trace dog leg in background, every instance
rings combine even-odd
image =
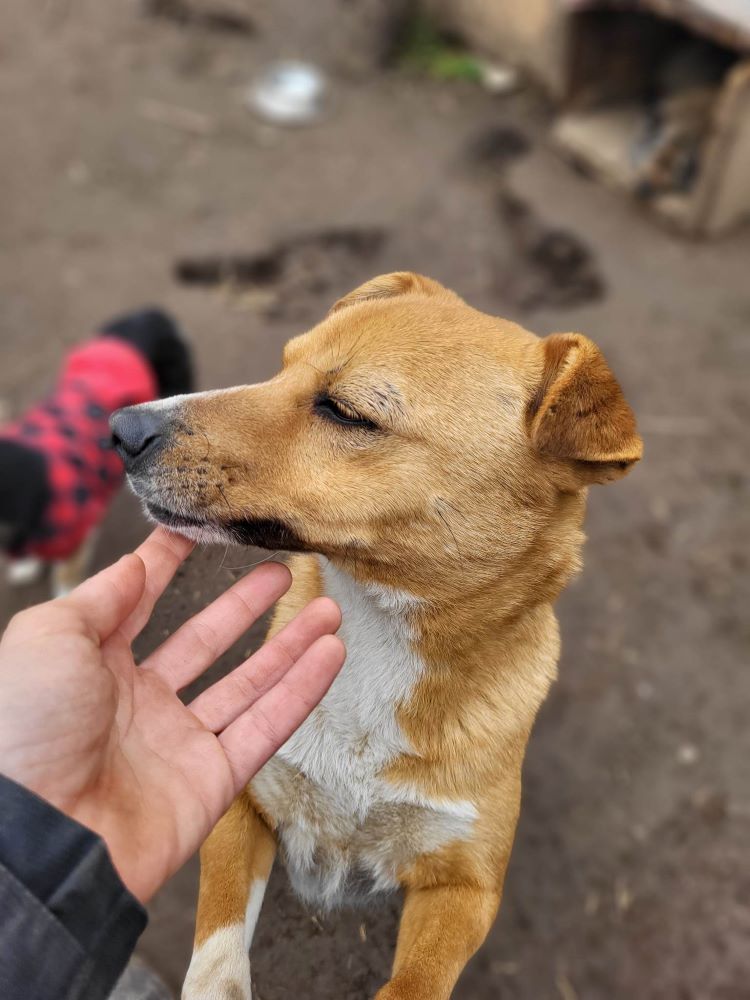
[[[90,571],[99,534],[99,530],[94,528],[75,553],[67,559],[54,562],[51,568],[51,592],[53,598],[63,597],[86,579]]]
[[[247,793],[236,800],[211,833],[200,851],[201,870],[198,906],[193,954],[182,992],[184,1000],[251,1000],[249,951],[276,851],[276,839],[252,806]]]

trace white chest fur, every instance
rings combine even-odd
[[[397,870],[425,851],[435,850],[446,842],[466,835],[476,814],[471,803],[428,801],[418,790],[396,786],[383,779],[382,771],[399,755],[413,751],[398,723],[397,707],[408,700],[426,667],[411,646],[408,615],[414,599],[396,592],[360,585],[346,574],[321,559],[326,593],[339,603],[344,618],[340,634],[347,648],[347,662],[321,704],[253,781],[252,789],[262,806],[276,821],[290,876],[297,891],[311,901],[332,905],[345,896],[395,886]]]
[[[386,611],[377,593],[369,593],[349,576],[323,560],[323,574],[327,594],[336,600],[342,611],[342,626],[339,634],[347,647],[347,661],[341,673],[317,710],[280,751],[281,759],[300,769],[313,781],[341,796],[342,803],[359,821],[369,812],[376,796],[380,793],[378,773],[398,755],[411,749],[399,727],[396,715],[398,705],[409,698],[425,667],[410,647],[408,626],[403,611]]]

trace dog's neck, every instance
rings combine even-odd
[[[397,706],[410,698],[414,689],[426,672],[426,664],[414,646],[410,623],[411,601],[409,597],[357,582],[347,573],[319,555],[321,584],[326,594],[336,600],[342,611],[342,625],[339,633],[347,648],[347,661],[316,713],[327,720],[324,726],[316,728],[317,738],[335,742],[337,750],[320,760],[311,762],[305,734],[291,739],[289,745],[283,752],[302,766],[302,758],[295,758],[294,754],[305,753],[304,766],[308,774],[312,768],[332,768],[325,779],[328,784],[340,780],[338,755],[358,747],[355,764],[363,781],[371,778],[394,757],[410,750],[396,718]]]
[[[349,597],[354,597],[359,605],[369,607],[393,618],[394,623],[403,623],[408,613],[412,612],[425,603],[421,598],[407,591],[366,579],[359,579],[346,565],[322,556],[317,556],[327,588],[328,595],[338,600],[342,599],[348,603]]]
[[[508,677],[520,677],[528,702],[528,720],[521,711],[508,714],[514,728],[527,729],[554,676],[559,647],[557,623],[549,600],[531,602],[513,617],[504,616],[504,625],[478,625],[492,603],[492,591],[455,608],[430,606],[427,600],[380,584],[359,580],[324,557],[317,556],[322,590],[340,604],[343,620],[340,634],[349,652],[343,670],[322,702],[321,710],[330,717],[324,731],[368,733],[380,766],[399,753],[420,757],[430,753],[433,761],[445,753],[440,734],[461,729],[463,719],[485,703],[489,690],[503,703],[516,695],[503,693]]]
[[[564,531],[560,531],[550,539],[548,532],[541,532],[529,550],[508,563],[499,558],[495,566],[488,560],[483,565],[457,566],[445,572],[445,567],[436,568],[429,586],[425,583],[430,574],[421,572],[417,585],[413,587],[390,570],[383,574],[380,564],[371,566],[362,560],[316,557],[321,568],[325,592],[342,606],[345,618],[377,616],[383,626],[418,646],[432,659],[428,650],[444,652],[460,660],[465,652],[491,646],[496,656],[507,640],[514,646],[514,635],[528,620],[537,618],[540,607],[546,616],[566,583],[578,570],[583,536],[578,515]]]
[[[492,590],[453,604],[431,604],[429,600],[379,583],[357,580],[345,569],[319,555],[322,589],[341,606],[343,622],[340,633],[349,653],[339,682],[335,684],[336,702],[346,716],[355,716],[369,729],[391,731],[395,706],[408,703],[421,682],[424,692],[438,684],[428,700],[442,718],[461,711],[463,699],[477,697],[475,686],[484,672],[503,673],[506,664],[524,662],[545,662],[557,656],[557,626],[550,602],[532,602],[512,615],[496,608]],[[444,683],[447,676],[453,677],[458,685]],[[448,690],[452,692],[443,705]]]

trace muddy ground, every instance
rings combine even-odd
[[[526,761],[523,811],[501,916],[455,993],[458,998],[534,1000],[739,1000],[750,996],[750,688],[748,646],[748,377],[750,365],[750,231],[711,245],[688,244],[659,230],[632,205],[573,172],[547,148],[545,107],[528,92],[500,100],[469,84],[439,84],[380,69],[370,53],[378,38],[356,30],[357,4],[233,4],[253,16],[253,33],[144,15],[140,5],[57,0],[37,5],[5,4],[0,39],[0,398],[13,411],[48,386],[63,351],[108,316],[138,303],[159,302],[175,312],[195,348],[202,387],[261,379],[275,371],[285,339],[315,322],[338,295],[369,275],[397,268],[417,269],[444,281],[479,307],[517,319],[541,333],[580,328],[602,344],[639,416],[646,443],[645,462],[623,483],[591,492],[585,572],[559,603],[564,640],[561,676],[538,721]],[[295,903],[278,871],[265,903],[252,953],[258,1000],[365,998],[386,978],[395,935],[397,904],[355,915],[319,916]],[[263,62],[282,53],[318,58],[332,73],[334,98],[328,118],[310,129],[278,131],[257,122],[242,106],[242,90]],[[177,991],[189,956],[197,869],[192,863],[155,898],[140,951]],[[257,553],[207,550],[192,557],[140,642],[147,649],[225,586]],[[176,262],[209,256],[273,257],[280,244],[287,249],[259,282],[243,288],[179,283]],[[98,550],[99,564],[113,559],[147,530],[131,497],[121,496],[106,523]],[[43,594],[39,588],[2,596],[3,616]],[[225,669],[260,638],[257,629],[220,663]],[[346,235],[334,245],[319,236],[334,229]]]

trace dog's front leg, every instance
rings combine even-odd
[[[276,851],[276,842],[273,834],[255,810],[246,792],[236,800],[211,833],[200,851],[201,873],[194,950],[182,993],[183,1000],[251,1000],[250,967],[248,953]]]
[[[465,885],[442,885],[436,887],[407,889],[391,980],[377,993],[375,1000],[448,1000],[458,978],[467,962],[483,942],[494,919],[500,902],[501,890]]]
[[[519,814],[521,785],[520,772],[522,757],[519,752],[516,768],[509,768],[503,781],[490,790],[479,806],[479,816],[471,838],[430,855],[423,855],[402,878],[405,897],[391,979],[376,995],[376,1000],[449,1000],[454,986],[466,964],[483,942],[497,914]]]

